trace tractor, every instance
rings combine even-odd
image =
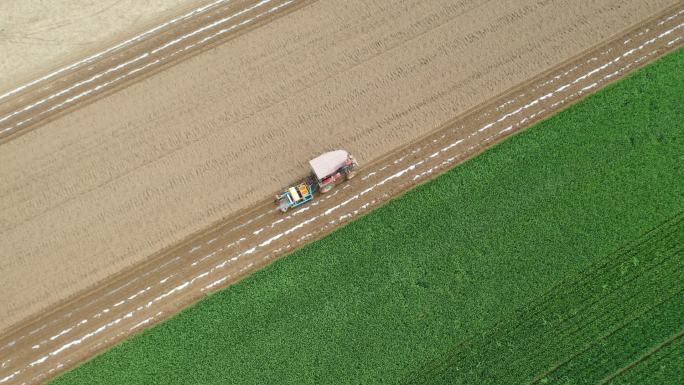
[[[313,195],[316,190],[323,194],[329,192],[338,181],[352,179],[356,174],[358,163],[354,157],[345,150],[336,150],[325,153],[314,158],[309,161],[311,172],[310,176],[304,180],[288,188],[282,193],[276,196],[275,202],[281,212],[286,212],[288,209],[297,207],[313,199]]]

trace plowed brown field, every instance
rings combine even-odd
[[[57,63],[70,64],[82,58],[85,52],[96,52],[99,48],[111,46],[124,39],[136,30],[144,30],[147,25],[156,25],[155,21],[168,19],[177,13],[179,6],[194,8],[189,2],[200,3],[196,0],[149,0],[145,1],[127,0],[52,0],[48,2],[40,0],[0,1],[0,83],[0,93],[14,85],[32,81],[39,72],[51,70]]]
[[[574,2],[545,0],[510,4],[471,2],[315,2],[227,42],[41,126],[0,146],[0,190],[0,270],[6,278],[0,306],[5,332],[0,342],[0,381],[37,381],[72,365],[134,331],[164,317],[207,292],[223,286],[306,241],[330,232],[334,227],[443,169],[681,44],[684,12],[681,6],[664,10],[674,2],[608,1],[578,5]],[[348,148],[368,167],[355,180],[307,207],[282,218],[266,203],[108,280],[60,307],[12,328],[8,325],[52,305],[241,210],[255,204],[305,172],[308,157],[334,147]],[[628,33],[620,32],[661,11],[665,12]],[[414,144],[392,152],[392,157],[379,157],[410,142]],[[497,94],[523,84],[492,100]]]

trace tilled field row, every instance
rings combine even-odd
[[[65,67],[56,70],[31,82],[0,95],[0,144],[16,137],[74,107],[83,105],[86,101],[115,90],[187,57],[202,51],[283,14],[311,2],[306,0],[218,0],[179,16],[105,50]]]
[[[612,375],[604,379],[600,384],[628,384],[651,383],[665,383],[674,379],[684,377],[684,370],[681,364],[681,358],[684,353],[684,330],[681,331],[642,356],[637,360],[631,363]]]
[[[287,215],[276,212],[271,202],[264,202],[248,212],[156,256],[145,263],[116,276],[96,288],[42,316],[27,320],[0,337],[0,363],[0,383],[37,383],[73,366],[132,334],[170,316],[183,307],[200,299],[204,294],[223,288],[309,241],[320,238],[346,222],[367,212],[410,188],[422,183],[521,129],[550,115],[614,80],[678,47],[684,35],[684,7],[671,9],[636,28],[561,65],[450,122],[437,131],[363,168],[356,178],[310,204]]]

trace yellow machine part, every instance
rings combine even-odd
[[[295,202],[297,202],[301,200],[301,198],[294,187],[290,187],[288,190],[290,194],[290,195],[294,201]]]
[[[309,192],[307,186],[303,184],[302,184],[298,186],[299,190],[299,191],[302,197],[303,196],[308,195]]]

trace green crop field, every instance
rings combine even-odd
[[[592,384],[618,382],[635,366],[644,365],[663,349],[667,352],[678,349],[681,357],[684,329],[684,212],[654,228],[637,240],[580,272],[560,282],[545,293],[519,309],[485,332],[462,342],[442,358],[427,365],[405,382],[425,384],[469,384],[474,377],[480,379],[479,383],[505,384],[522,383],[546,384],[551,383]],[[661,367],[659,371],[682,370],[671,363]],[[652,373],[645,372],[646,377],[633,383],[653,383],[647,379]],[[502,360],[503,353],[509,358]]]
[[[556,383],[677,383],[682,378],[684,265],[682,220],[684,204],[684,49],[680,50],[499,145],[379,209],[203,301],[55,380],[53,384],[253,384]]]

